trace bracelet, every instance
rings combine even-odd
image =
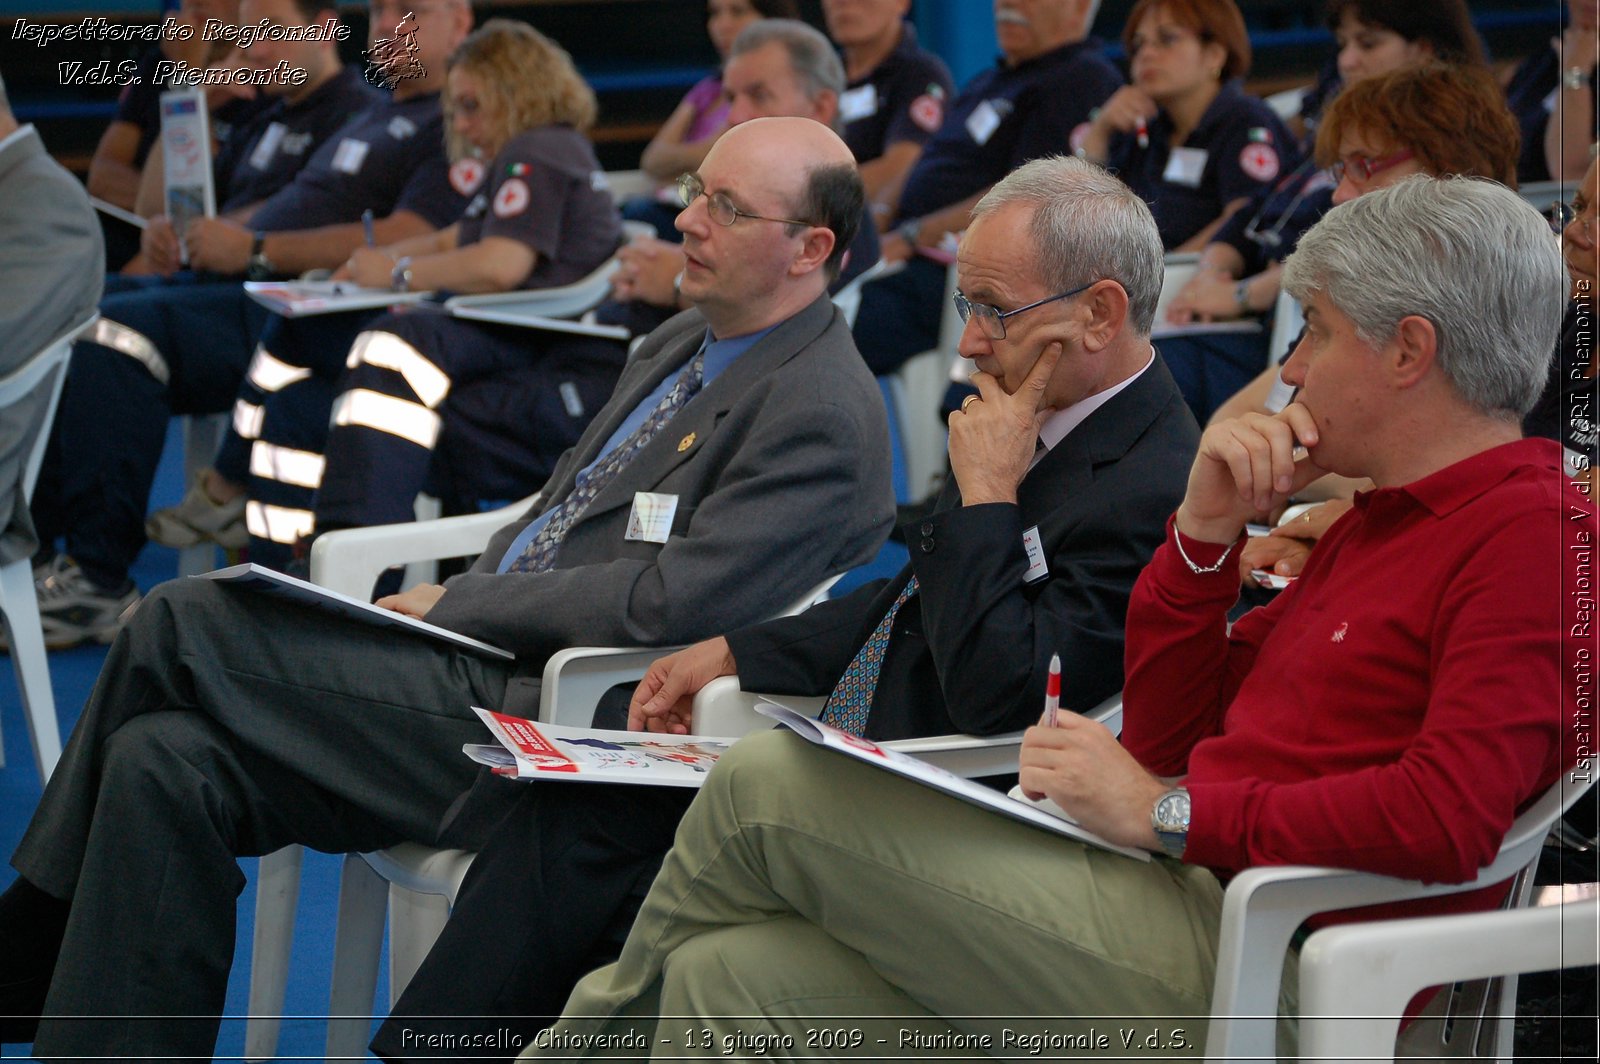
[[[1583,89],[1587,80],[1588,73],[1583,67],[1574,66],[1565,69],[1562,74],[1561,79],[1562,84],[1566,89],[1574,91]]]
[[[1193,574],[1200,575],[1209,575],[1220,571],[1237,544],[1237,540],[1229,544],[1214,564],[1202,567],[1189,558],[1182,542],[1183,535],[1178,528],[1174,517],[1173,525],[1174,539],[1180,556]]]

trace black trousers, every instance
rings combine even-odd
[[[471,865],[446,928],[374,1039],[371,1051],[388,1061],[514,1056],[559,1015],[575,982],[591,970],[615,960],[695,791],[690,789],[549,782],[517,782],[496,779],[492,786],[524,789]],[[474,1038],[494,1044],[474,1049]],[[510,1039],[486,1037],[509,1030]]]

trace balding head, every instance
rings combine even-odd
[[[865,197],[852,154],[837,134],[814,120],[782,117],[753,119],[728,130],[712,147],[698,172],[706,193],[684,208],[675,224],[683,232],[687,264],[682,283],[682,294],[700,306],[719,337],[744,334],[786,318],[823,294],[859,224]],[[712,216],[710,197],[724,197],[738,213],[726,226]]]

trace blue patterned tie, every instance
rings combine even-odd
[[[685,367],[671,388],[634,432],[592,467],[578,474],[572,492],[553,510],[549,519],[515,561],[508,567],[507,572],[543,572],[551,569],[567,532],[581,517],[593,500],[703,386],[705,351],[704,346]]]
[[[858,736],[864,735],[868,716],[895,618],[908,599],[917,592],[919,583],[914,574],[842,674],[824,707],[819,720]]]

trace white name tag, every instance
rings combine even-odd
[[[1208,152],[1203,149],[1183,147],[1172,148],[1170,156],[1163,174],[1163,180],[1188,187],[1199,187],[1208,159]]]
[[[1036,525],[1029,528],[1023,533],[1022,540],[1029,565],[1024,575],[1025,583],[1033,583],[1043,579],[1049,574],[1048,563],[1044,553],[1038,528]]]
[[[668,540],[679,499],[676,494],[636,492],[625,536],[626,540],[665,544]]]
[[[364,141],[347,138],[341,142],[336,151],[332,165],[335,170],[352,175],[358,173],[371,146]]]
[[[978,105],[967,119],[965,125],[974,142],[981,146],[986,144],[1000,124],[1001,118],[997,110],[990,101],[985,100]]]
[[[281,123],[275,122],[270,124],[250,156],[249,163],[256,170],[265,170],[276,153],[286,133],[286,127]]]
[[[847,124],[871,116],[877,112],[879,104],[876,87],[870,83],[842,93],[839,98],[839,110],[840,120]]]

